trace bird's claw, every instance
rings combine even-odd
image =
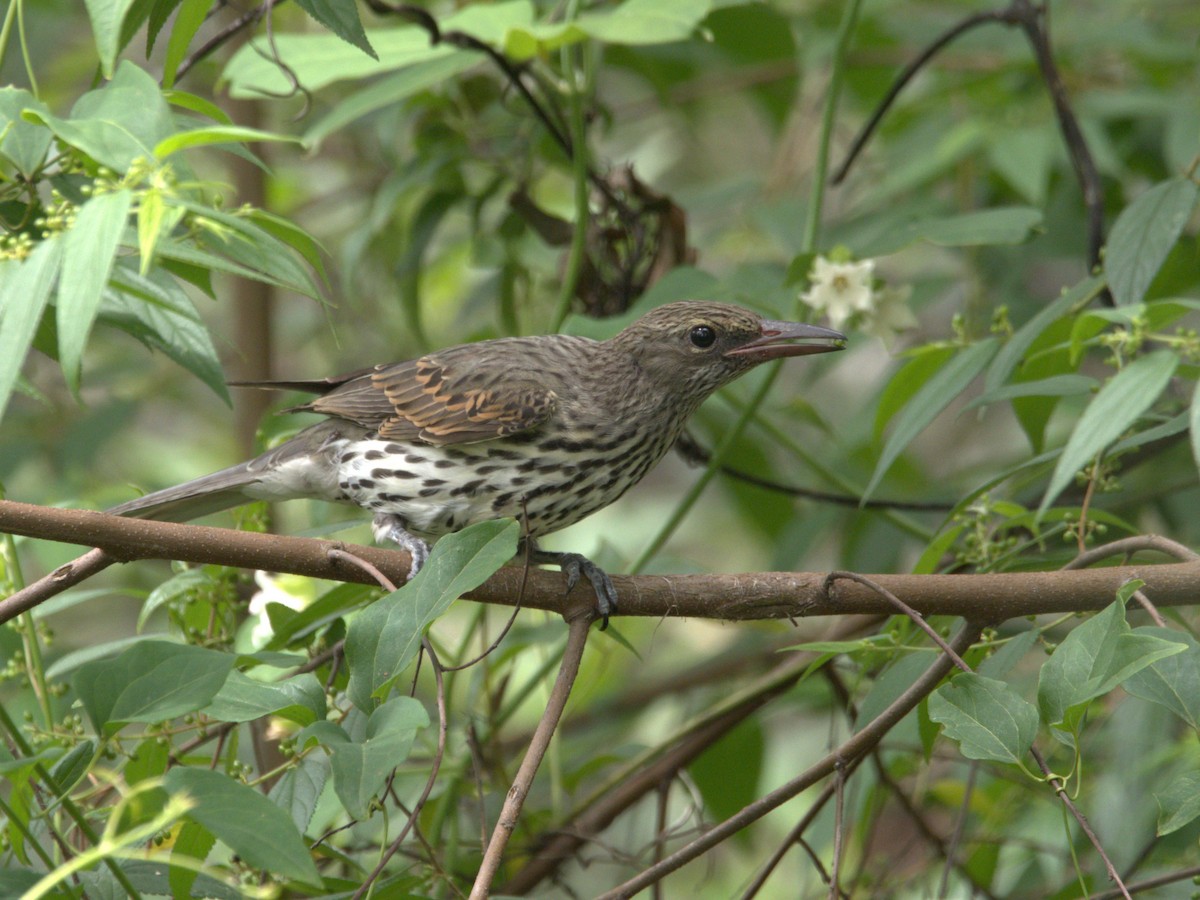
[[[600,630],[607,629],[610,616],[617,613],[617,592],[609,575],[602,569],[586,557],[577,553],[544,551],[539,549],[534,552],[535,561],[557,565],[566,577],[566,593],[569,594],[579,582],[581,576],[588,578],[597,599],[596,611],[601,620]]]
[[[406,581],[412,581],[428,559],[430,551],[429,545],[422,539],[408,532],[402,520],[396,515],[380,513],[374,517],[372,525],[373,534],[377,542],[390,541],[409,553],[411,560],[410,568]]]

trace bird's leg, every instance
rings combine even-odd
[[[589,559],[578,553],[541,550],[531,539],[530,544],[530,558],[536,564],[548,564],[557,565],[566,577],[568,595],[583,575],[590,582],[597,598],[597,611],[601,618],[601,631],[608,627],[609,616],[617,613],[617,594],[612,581],[608,574]]]
[[[373,517],[372,528],[376,542],[391,541],[410,553],[411,565],[407,580],[411,582],[428,558],[430,551],[429,545],[422,539],[410,533],[399,516],[387,513],[378,513]]]

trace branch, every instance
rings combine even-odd
[[[492,883],[499,869],[505,849],[512,834],[535,775],[546,752],[564,710],[581,663],[592,617],[585,615],[572,618],[568,624],[568,639],[557,677],[529,747],[510,788],[487,847],[470,896],[471,900],[484,900],[491,895]]]
[[[602,900],[631,897],[704,853],[733,834],[761,818],[816,783],[862,756],[879,743],[888,731],[923,700],[955,665],[949,656],[940,653],[933,664],[899,697],[874,719],[835,750],[799,776],[755,801],[662,861],[601,896]],[[950,644],[960,655],[977,639],[983,628],[979,624],[967,621]]]
[[[96,512],[52,508],[0,500],[0,532],[100,548],[106,563],[139,559],[164,559],[262,569],[346,582],[377,584],[376,578],[360,566],[348,564],[331,551],[345,549],[343,542],[235,531],[230,529],[124,518]],[[955,615],[997,622],[1028,615],[1096,610],[1111,603],[1118,589],[1133,577],[1145,581],[1144,591],[1159,608],[1194,604],[1200,592],[1200,562],[1145,564],[1071,571],[960,575],[870,575],[871,580],[925,615]],[[825,590],[823,573],[770,572],[752,574],[613,576],[623,616],[695,617],[738,621],[853,614],[890,615],[894,608],[868,586],[841,582]],[[582,584],[565,597],[560,573],[530,570],[522,606],[563,613],[594,605],[592,588]],[[504,568],[467,597],[478,602],[513,606],[520,595],[522,568]],[[28,610],[62,589],[56,577],[61,569],[0,602],[0,623]],[[399,550],[354,545],[353,552],[396,583],[404,583],[410,566],[409,554]]]

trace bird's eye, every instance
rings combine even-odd
[[[689,338],[692,344],[697,347],[703,349],[711,347],[714,343],[716,339],[716,333],[714,329],[706,325],[699,325],[692,327],[689,333]]]

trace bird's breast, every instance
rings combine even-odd
[[[675,435],[660,432],[649,436],[638,430],[615,428],[597,432],[562,429],[540,429],[491,441],[443,446],[376,439],[347,442],[337,460],[338,498],[371,510],[400,516],[411,531],[427,538],[457,531],[476,522],[508,516],[524,521],[532,537],[563,528],[610,504],[644,476],[668,449]]]

